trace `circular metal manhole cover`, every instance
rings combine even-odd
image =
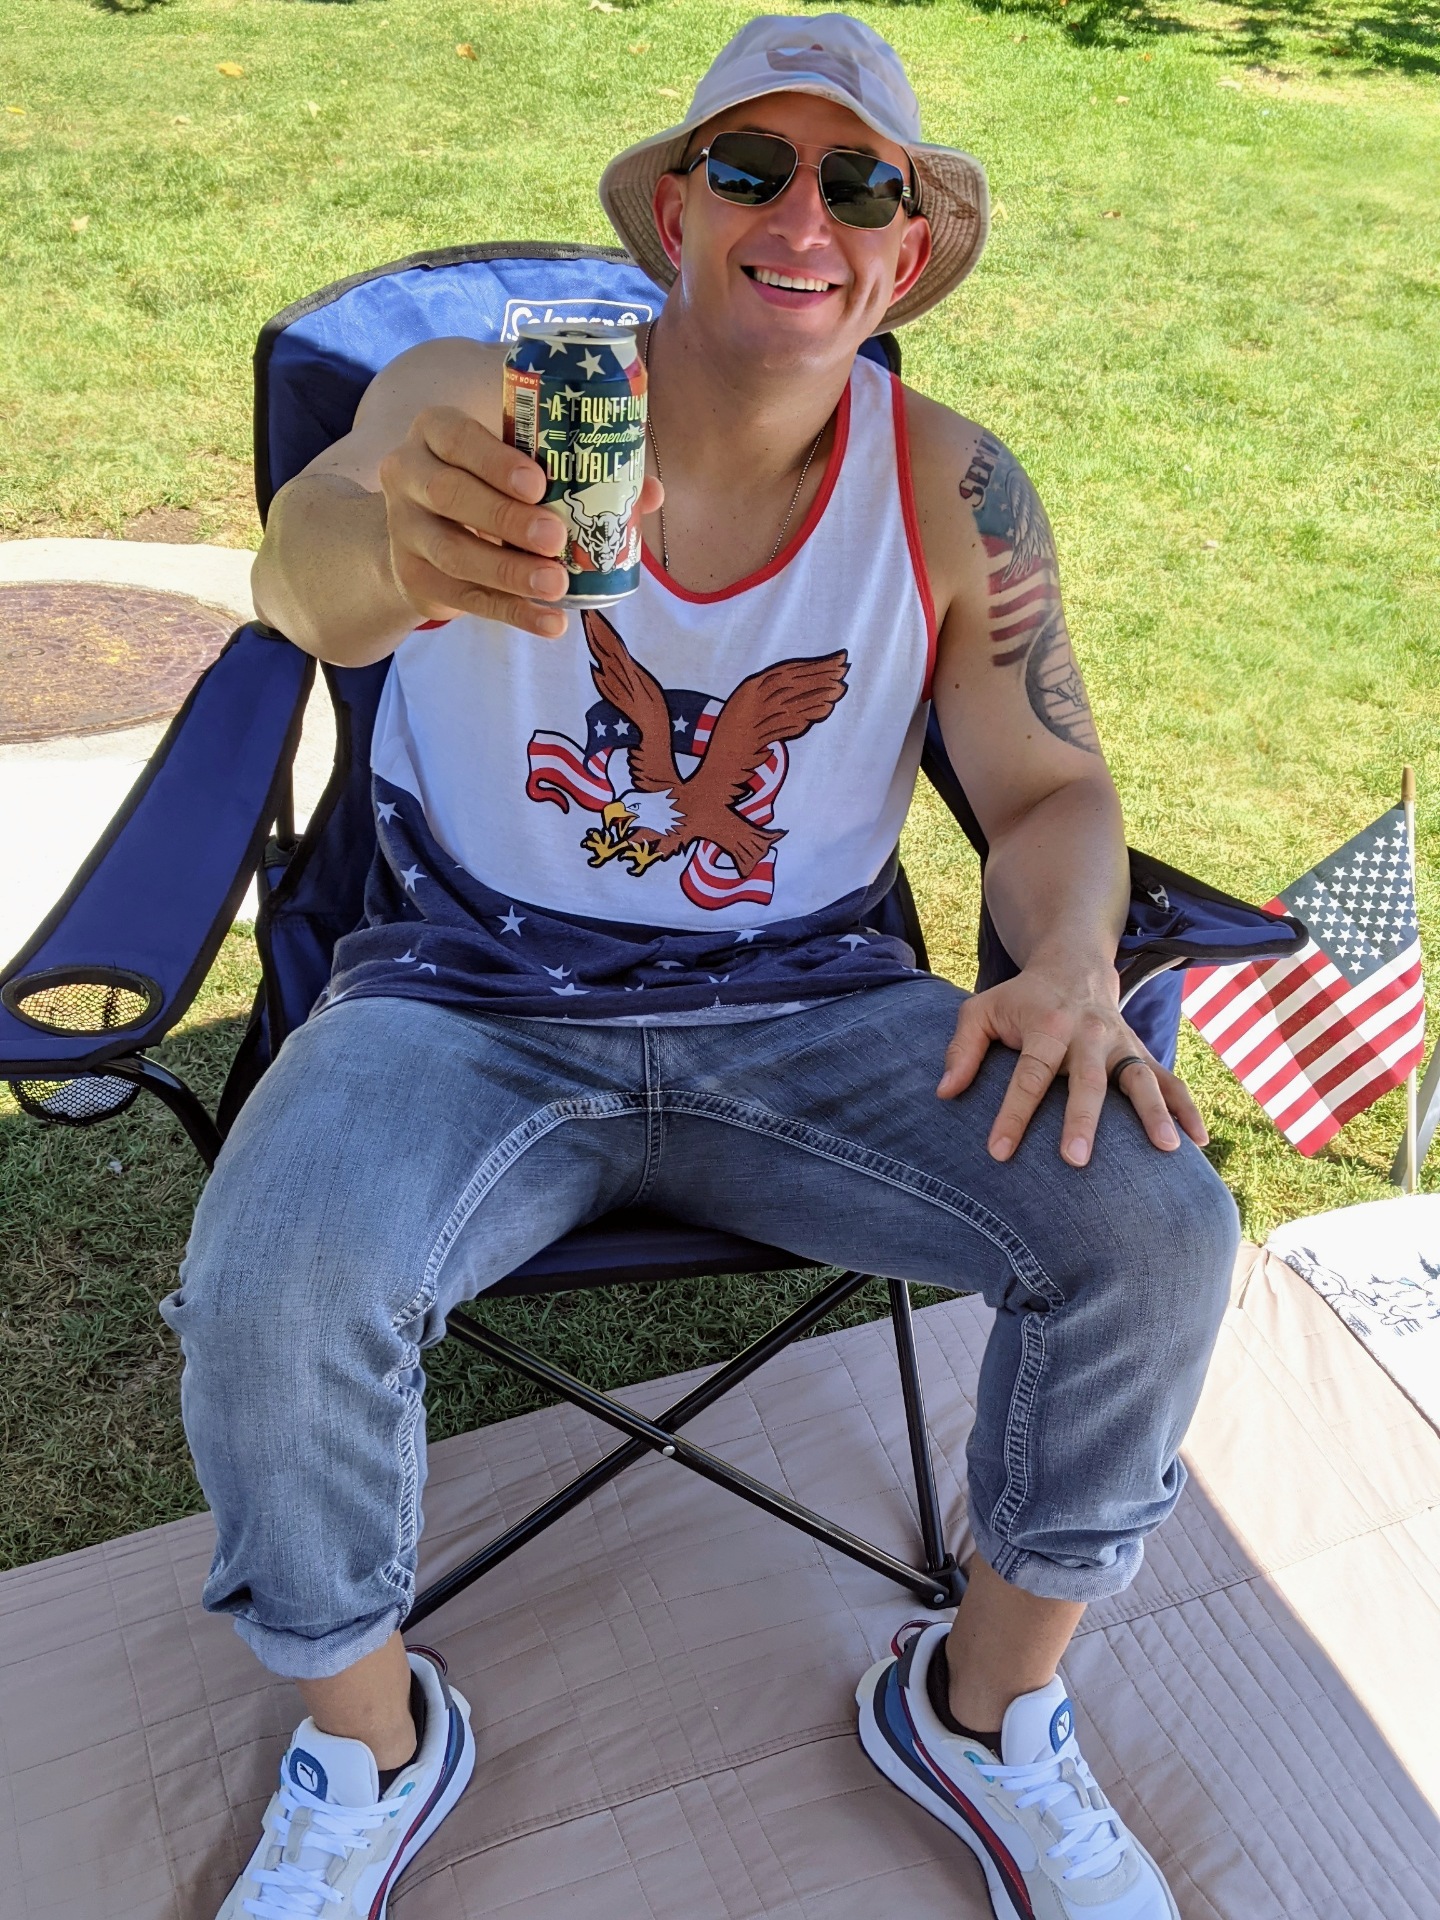
[[[203,669],[217,656],[237,621],[184,595],[141,588],[69,583],[0,584],[0,745],[112,730],[174,715]]]

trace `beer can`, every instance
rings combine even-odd
[[[621,327],[535,323],[522,326],[504,365],[503,412],[505,441],[538,460],[549,483],[542,503],[564,521],[569,538],[564,558],[569,574],[569,589],[561,607],[604,606],[637,590],[640,574],[641,536],[638,500],[645,469],[647,378],[632,329]]]

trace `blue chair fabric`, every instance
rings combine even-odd
[[[640,325],[656,317],[664,301],[663,292],[622,250],[533,242],[478,245],[417,254],[338,282],[282,310],[261,331],[255,354],[255,491],[262,524],[275,491],[350,428],[360,398],[376,371],[409,346],[445,336],[510,341],[519,326],[533,321]],[[892,342],[881,336],[863,350],[883,364],[895,364]]]
[[[63,897],[0,977],[0,1075],[82,1072],[158,1041],[187,1010],[250,883],[272,822],[283,806],[314,663],[287,642],[249,624],[237,632],[188,697],[135,785]],[[150,983],[142,1018],[98,1031],[64,1031],[27,1014],[27,1003],[108,973]]]

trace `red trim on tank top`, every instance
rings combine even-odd
[[[851,407],[851,391],[848,382],[836,411],[835,435],[822,482],[803,522],[782,549],[766,566],[724,589],[706,592],[698,592],[687,589],[674,580],[647,546],[642,548],[643,562],[646,571],[677,598],[694,604],[715,604],[750,590],[777,576],[805,545],[822,518],[839,478],[848,443]]]
[[[420,622],[412,631],[418,632],[442,628],[450,623],[449,617],[445,619],[433,619]]]
[[[925,617],[927,636],[927,655],[921,695],[922,702],[930,699],[937,650],[938,630],[934,602],[923,549],[914,492],[904,388],[898,376],[891,374],[893,422],[902,514],[918,591]]]

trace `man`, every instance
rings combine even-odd
[[[1237,1226],[1191,1099],[1120,1018],[1113,961],[1129,895],[1122,823],[1067,636],[1047,518],[1016,459],[993,437],[855,356],[865,338],[929,309],[972,267],[985,237],[984,174],[969,157],[920,142],[917,106],[893,52],[866,26],[833,16],[753,20],[719,55],[684,122],[613,161],[601,197],[631,251],[674,289],[647,339],[652,425],[641,589],[600,616],[566,612],[561,523],[539,509],[541,472],[499,439],[501,350],[458,339],[415,348],[376,376],[350,433],[277,496],[254,577],[261,615],[322,659],[353,665],[394,656],[371,755],[380,846],[364,927],[340,943],[323,1009],[291,1039],[240,1117],[202,1202],[180,1290],[165,1305],[185,1349],[184,1415],[219,1537],[206,1594],[272,1671],[295,1678],[306,1708],[258,1847],[223,1915],[381,1914],[390,1884],[461,1793],[475,1756],[467,1706],[395,1631],[412,1595],[423,1463],[419,1354],[457,1304],[584,1219],[636,1199],[840,1264],[981,1291],[996,1310],[968,1463],[976,1553],[956,1620],[913,1632],[859,1683],[861,1740],[877,1766],[977,1853],[998,1916],[1154,1920],[1177,1913],[1161,1878],[1085,1768],[1057,1665],[1087,1602],[1124,1588],[1183,1483],[1178,1457],[1226,1297]],[[1019,977],[973,998],[926,974],[867,918],[888,888],[930,698],[990,843],[987,898]],[[596,786],[587,829],[565,782]]]

